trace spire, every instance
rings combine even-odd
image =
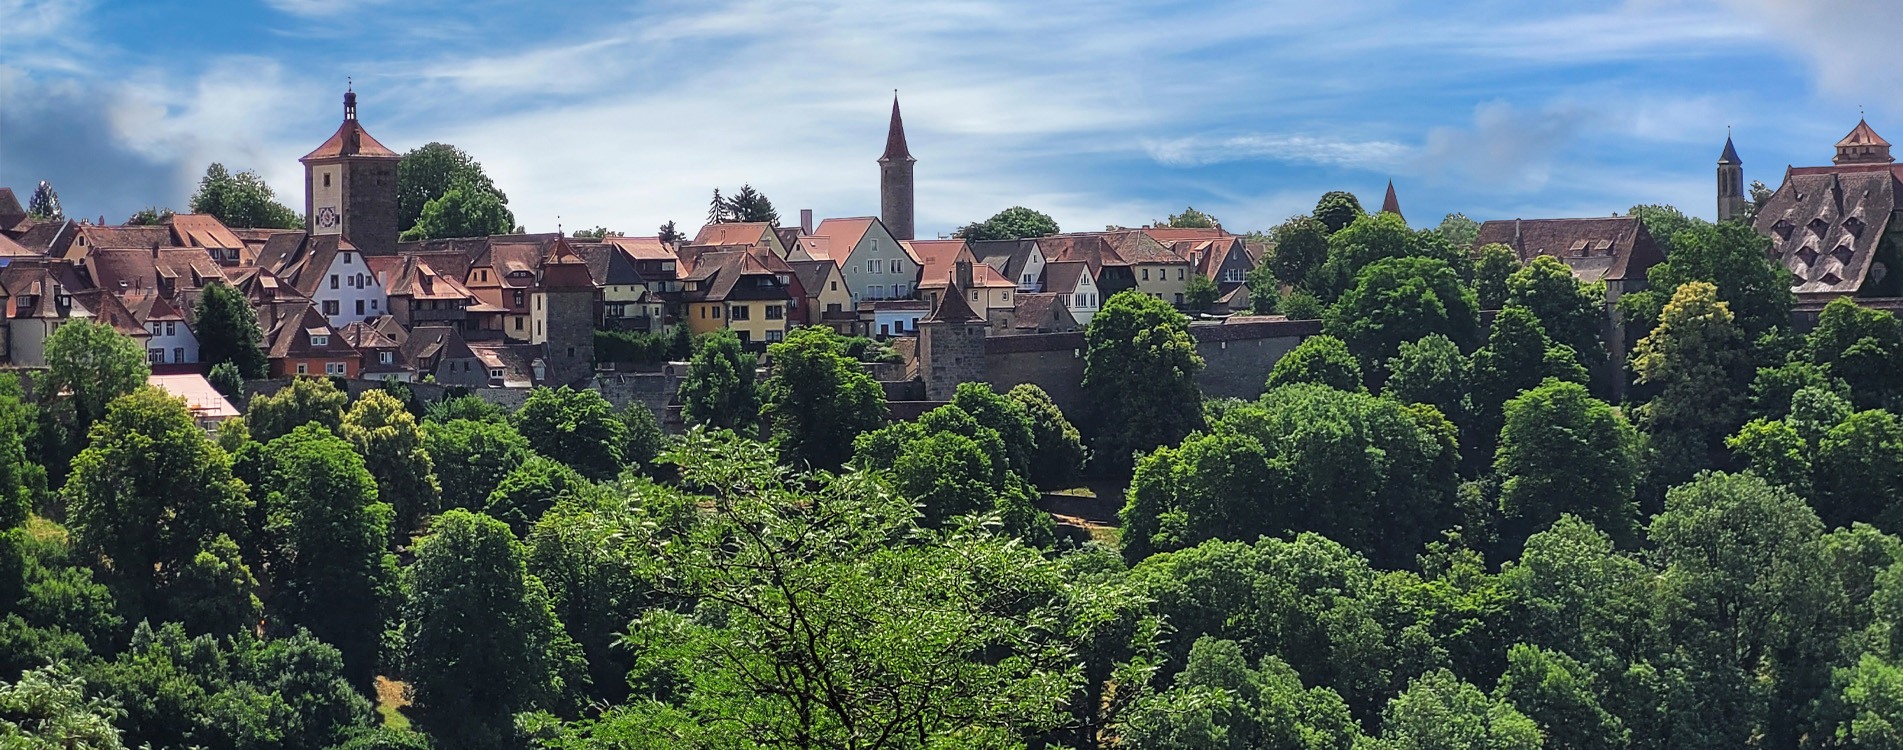
[[[1890,153],[1891,144],[1875,133],[1865,120],[1860,118],[1858,125],[1836,145],[1838,155],[1832,160],[1836,164],[1877,163],[1890,163],[1894,161]]]
[[[895,90],[886,148],[884,153],[880,159],[881,162],[892,161],[916,161],[909,153],[903,126],[897,94]]]
[[[344,119],[347,121],[355,121],[357,117],[356,95],[354,93],[354,85],[347,83],[347,91],[344,97],[345,114]]]
[[[1717,163],[1721,165],[1741,165],[1742,162],[1737,153],[1733,144],[1732,139],[1728,134],[1724,148],[1720,158]]]
[[[1391,213],[1399,217],[1404,218],[1400,209],[1397,196],[1391,178],[1388,183],[1386,193],[1381,210],[1384,213]]]

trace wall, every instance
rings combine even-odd
[[[1084,366],[1084,334],[1079,332],[988,337],[985,341],[987,381],[997,391],[1002,392],[1022,383],[1033,383],[1045,390],[1059,407],[1068,414],[1078,412],[1083,406],[1081,386]]]
[[[1267,378],[1275,363],[1298,345],[1304,338],[1321,333],[1321,321],[1264,320],[1256,322],[1192,325],[1191,330],[1198,340],[1198,352],[1205,360],[1205,367],[1196,379],[1206,397],[1230,397],[1252,400],[1264,393]]]

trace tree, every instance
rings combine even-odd
[[[714,188],[707,216],[707,224],[713,224],[726,223],[730,221],[731,211],[727,200],[723,198],[718,188]]]
[[[200,347],[200,362],[209,368],[226,362],[236,366],[240,375],[251,380],[265,377],[267,360],[261,345],[262,333],[254,311],[241,291],[224,283],[211,283],[204,287],[198,300],[194,330]]]
[[[1039,237],[1057,234],[1060,230],[1056,221],[1048,215],[1028,208],[1018,206],[1003,210],[984,221],[965,225],[954,231],[952,236],[971,241],[1017,239]]]
[[[1314,218],[1321,223],[1330,235],[1347,226],[1365,214],[1364,210],[1358,200],[1353,194],[1342,191],[1329,191],[1320,198],[1313,214]]]
[[[969,414],[977,424],[997,432],[1003,444],[1005,464],[1004,468],[1028,479],[1033,469],[1032,460],[1037,447],[1032,416],[1016,401],[994,391],[985,383],[970,382],[958,384],[951,404]]]
[[[1251,668],[1238,643],[1205,636],[1196,640],[1189,653],[1188,662],[1169,691],[1142,699],[1118,730],[1121,745],[1162,750],[1204,750],[1212,748],[1297,748],[1301,750],[1346,750],[1365,745],[1359,727],[1338,694],[1325,687],[1304,688],[1299,674],[1274,655],[1262,658],[1259,668]]]
[[[1536,387],[1550,377],[1585,384],[1587,376],[1570,347],[1551,342],[1537,319],[1523,308],[1510,307],[1498,313],[1489,332],[1488,343],[1473,355],[1470,366],[1471,384],[1468,397],[1469,435],[1465,442],[1473,460],[1483,465],[1492,459],[1505,416],[1504,405],[1521,393]]]
[[[1349,392],[1365,392],[1360,365],[1341,340],[1333,336],[1322,335],[1306,338],[1295,348],[1276,362],[1267,381],[1267,387],[1271,389],[1294,383],[1314,383]]]
[[[248,405],[245,417],[252,438],[261,443],[267,443],[305,424],[314,423],[334,432],[340,428],[349,398],[326,378],[298,377],[275,393],[257,395]]]
[[[1302,290],[1294,290],[1284,297],[1280,302],[1278,307],[1288,320],[1320,320],[1324,314],[1324,304],[1312,294]]]
[[[1578,383],[1550,380],[1505,403],[1505,422],[1493,468],[1501,478],[1500,510],[1520,528],[1513,536],[1520,540],[1549,526],[1568,512],[1589,521],[1622,542],[1636,541],[1638,508],[1633,496],[1639,470],[1638,433],[1610,405],[1592,398]]]
[[[1182,213],[1170,215],[1168,219],[1153,222],[1153,226],[1176,228],[1219,228],[1219,221],[1214,217],[1190,207],[1186,207]]]
[[[422,426],[422,447],[431,459],[447,469],[438,475],[442,491],[442,507],[480,510],[485,507],[489,496],[505,478],[533,455],[528,440],[507,423],[460,419],[445,422],[427,421]]]
[[[386,551],[393,515],[389,504],[378,499],[376,482],[349,442],[318,425],[306,424],[264,445],[257,470],[264,521],[260,546],[271,591],[269,606],[274,614],[272,629],[283,633],[298,625],[340,650],[352,684],[367,689],[377,668],[381,635],[396,591],[396,559]]]
[[[624,461],[629,465],[645,471],[652,470],[658,457],[665,451],[667,438],[658,419],[646,404],[637,399],[629,401],[617,415],[623,425],[624,442],[622,452]]]
[[[674,245],[682,242],[688,239],[685,235],[680,232],[673,220],[669,220],[660,226],[657,234],[659,241],[665,245]]]
[[[510,422],[508,413],[493,403],[471,393],[458,396],[448,397],[432,403],[425,409],[425,417],[427,421],[443,424],[456,420],[466,420],[504,424]]]
[[[1854,522],[1867,522],[1893,534],[1903,529],[1903,509],[1896,504],[1903,495],[1903,426],[1894,414],[1879,409],[1854,413],[1830,430],[1817,445],[1815,466],[1824,469],[1816,473],[1813,504],[1822,520],[1829,526],[1847,526]]]
[[[1539,727],[1507,701],[1489,698],[1477,688],[1461,680],[1449,671],[1442,669],[1425,674],[1411,682],[1407,690],[1389,704],[1382,721],[1382,740],[1394,750],[1536,750],[1542,746]]]
[[[303,219],[296,210],[279,202],[272,188],[255,171],[244,171],[233,175],[220,163],[211,163],[189,203],[192,213],[211,215],[230,228],[302,229],[304,225]]]
[[[1458,247],[1471,247],[1477,242],[1481,227],[1480,223],[1469,218],[1463,213],[1458,212],[1446,214],[1442,222],[1436,228],[1449,242]]]
[[[1093,406],[1093,453],[1105,472],[1119,475],[1131,469],[1134,454],[1174,443],[1202,426],[1201,393],[1194,379],[1204,365],[1184,316],[1166,303],[1129,289],[1108,299],[1086,329],[1085,368],[1082,389]]]
[[[125,221],[125,225],[142,226],[152,226],[164,224],[175,214],[170,208],[161,208],[147,207],[136,212]]]
[[[40,181],[29,199],[27,210],[30,217],[40,221],[60,222],[65,219],[57,193],[47,181]]]
[[[622,471],[624,459],[625,426],[615,415],[612,407],[597,391],[564,386],[558,389],[540,387],[533,390],[523,405],[513,416],[513,423],[535,452],[561,461],[586,477],[597,480],[612,479]]]
[[[1811,496],[1811,455],[1815,447],[1801,436],[1789,420],[1774,420],[1759,418],[1745,424],[1737,434],[1726,439],[1726,446],[1750,472],[1770,483],[1805,497]]]
[[[1648,290],[1620,297],[1619,307],[1632,322],[1650,328],[1660,317],[1664,307],[1682,285],[1700,281],[1711,284],[1717,288],[1716,300],[1725,302],[1746,336],[1756,337],[1772,329],[1788,325],[1791,306],[1794,300],[1788,272],[1766,259],[1771,240],[1748,226],[1733,222],[1715,225],[1701,222],[1675,235],[1667,253],[1667,260],[1647,271]]]
[[[343,417],[338,433],[355,448],[377,485],[377,496],[393,508],[392,539],[400,545],[411,531],[418,529],[422,518],[440,510],[441,493],[431,456],[423,446],[423,435],[415,419],[396,398],[382,391],[371,391],[363,394]]]
[[[1752,373],[1747,344],[1726,303],[1719,301],[1716,286],[1695,280],[1679,287],[1665,307],[1657,327],[1635,346],[1630,361],[1640,383],[1659,387],[1658,395],[1637,410],[1637,423],[1651,435],[1658,459],[1667,462],[1656,468],[1660,475],[1674,482],[1699,468],[1714,465],[1713,454],[1722,449],[1722,439],[1734,432],[1743,421],[1744,388]]]
[[[400,238],[405,241],[448,238],[481,237],[510,233],[515,225],[515,218],[503,198],[494,192],[465,184],[459,183],[453,185],[439,197],[425,203],[414,225],[401,233]]]
[[[25,671],[14,683],[0,682],[0,742],[11,748],[30,750],[123,750],[120,731],[113,722],[125,714],[117,705],[89,690],[84,680],[58,665]]]
[[[778,227],[780,217],[769,199],[763,194],[757,191],[746,183],[739,191],[725,201],[726,222],[759,222]]]
[[[524,538],[532,526],[551,508],[563,499],[576,496],[589,486],[588,481],[573,469],[557,461],[538,455],[529,458],[505,476],[488,498],[484,511],[485,515],[508,524],[514,533]]]
[[[1892,407],[1903,394],[1903,376],[1899,376],[1899,367],[1903,367],[1903,326],[1894,315],[1884,311],[1863,308],[1846,296],[1827,303],[1819,317],[1817,325],[1805,340],[1803,355],[1808,361],[1845,382],[1853,403],[1864,409]]]
[[[1564,263],[1550,256],[1539,255],[1507,279],[1508,293],[1506,304],[1530,311],[1540,322],[1542,327],[1554,341],[1572,348],[1589,371],[1605,362],[1606,357],[1601,335],[1608,319],[1604,310],[1604,290],[1602,284],[1587,284],[1578,280]]]
[[[1005,395],[1020,406],[1029,418],[1034,448],[1032,454],[1028,479],[1037,487],[1049,489],[1067,486],[1075,479],[1087,456],[1080,434],[1046,393],[1035,384],[1026,383],[1015,386]]]
[[[78,549],[98,562],[97,569],[122,585],[122,599],[139,611],[164,614],[169,598],[161,591],[218,535],[244,537],[245,517],[251,506],[243,483],[233,477],[231,459],[198,428],[184,402],[148,386],[113,402],[104,417],[94,425],[91,442],[73,461],[71,474],[61,492]]]
[[[746,430],[756,423],[760,409],[754,384],[756,359],[745,351],[737,335],[730,330],[722,329],[696,339],[695,350],[688,374],[679,388],[683,419],[690,424],[706,425],[713,429]]]
[[[1603,688],[1590,668],[1567,655],[1522,643],[1514,645],[1508,653],[1508,668],[1495,692],[1495,699],[1522,712],[1537,725],[1546,742],[1543,746],[1557,750],[1615,750],[1626,747],[1629,733],[1621,721],[1600,706],[1595,693]]]
[[[1521,267],[1518,257],[1509,246],[1497,243],[1481,246],[1476,255],[1474,281],[1477,304],[1484,310],[1497,310],[1506,305],[1509,293],[1508,281]]]
[[[48,370],[38,385],[49,400],[63,393],[68,394],[82,429],[104,414],[111,402],[144,386],[150,374],[150,367],[139,344],[105,324],[77,318],[62,324],[45,340],[45,358]]]
[[[1440,333],[1464,348],[1474,346],[1479,331],[1478,310],[1473,293],[1461,280],[1456,272],[1439,259],[1415,258],[1386,258],[1363,268],[1353,287],[1326,315],[1324,331],[1342,340],[1359,361],[1369,382],[1385,382],[1387,362],[1398,354],[1400,344]]]
[[[28,452],[28,442],[37,438],[35,409],[25,401],[17,374],[0,374],[0,532],[25,522],[33,509],[39,493],[45,490],[44,469],[31,463]]]
[[[407,231],[417,224],[428,203],[440,199],[457,186],[476,192],[493,194],[501,204],[507,204],[507,196],[496,188],[479,163],[466,153],[450,144],[432,142],[407,152],[397,166],[398,231]]]
[[[1274,254],[1266,265],[1272,269],[1274,277],[1282,282],[1299,287],[1307,283],[1308,277],[1327,260],[1329,227],[1310,216],[1295,216],[1271,229],[1270,236],[1274,245]]]
[[[855,361],[845,355],[840,339],[829,328],[804,326],[789,333],[784,341],[769,345],[770,375],[765,385],[763,414],[770,422],[774,440],[783,457],[796,467],[831,470],[839,467],[849,458],[853,441],[859,434],[879,428],[887,418],[884,391]]]
[[[230,362],[221,362],[211,367],[206,381],[221,395],[234,402],[241,402],[243,381],[238,368]]]
[[[1256,315],[1271,315],[1276,313],[1280,299],[1280,285],[1271,266],[1272,256],[1261,264],[1245,273],[1244,283],[1249,291],[1250,308],[1247,314]]]
[[[1648,233],[1668,258],[1675,251],[1674,238],[1680,233],[1707,224],[1701,219],[1687,216],[1673,206],[1656,204],[1633,205],[1625,215],[1640,218]]]
[[[598,240],[610,237],[619,237],[626,236],[621,232],[608,230],[604,227],[598,226],[593,229],[581,229],[573,231],[570,236],[579,239],[591,239]]]
[[[1185,294],[1186,306],[1188,310],[1199,312],[1206,312],[1213,308],[1221,295],[1219,287],[1211,280],[1200,274],[1194,274],[1187,282]]]
[[[1416,403],[1432,405],[1446,417],[1458,424],[1465,422],[1465,397],[1469,380],[1469,364],[1455,343],[1444,335],[1431,334],[1416,341],[1401,343],[1396,356],[1386,365],[1390,374],[1384,386],[1384,395],[1403,403]]]
[[[512,746],[513,715],[524,710],[555,708],[564,664],[574,649],[553,613],[542,583],[526,573],[524,550],[504,523],[482,515],[455,508],[437,517],[416,547],[416,561],[405,573],[404,662],[415,722],[447,747],[496,748]]]

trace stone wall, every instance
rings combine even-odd
[[[1206,397],[1230,397],[1252,400],[1264,393],[1267,378],[1275,363],[1298,345],[1304,338],[1321,333],[1321,321],[1291,321],[1276,319],[1231,318],[1230,322],[1192,325],[1191,332],[1197,339],[1199,353],[1207,364],[1196,380]]]
[[[1084,333],[1070,332],[989,337],[985,341],[986,380],[996,391],[1003,392],[1021,383],[1033,383],[1046,391],[1057,406],[1068,414],[1082,410],[1082,393]]]

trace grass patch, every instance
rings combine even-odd
[[[375,681],[377,700],[376,712],[382,717],[384,727],[396,730],[405,730],[410,728],[411,721],[402,713],[402,709],[411,703],[405,696],[406,684],[378,675]]]

